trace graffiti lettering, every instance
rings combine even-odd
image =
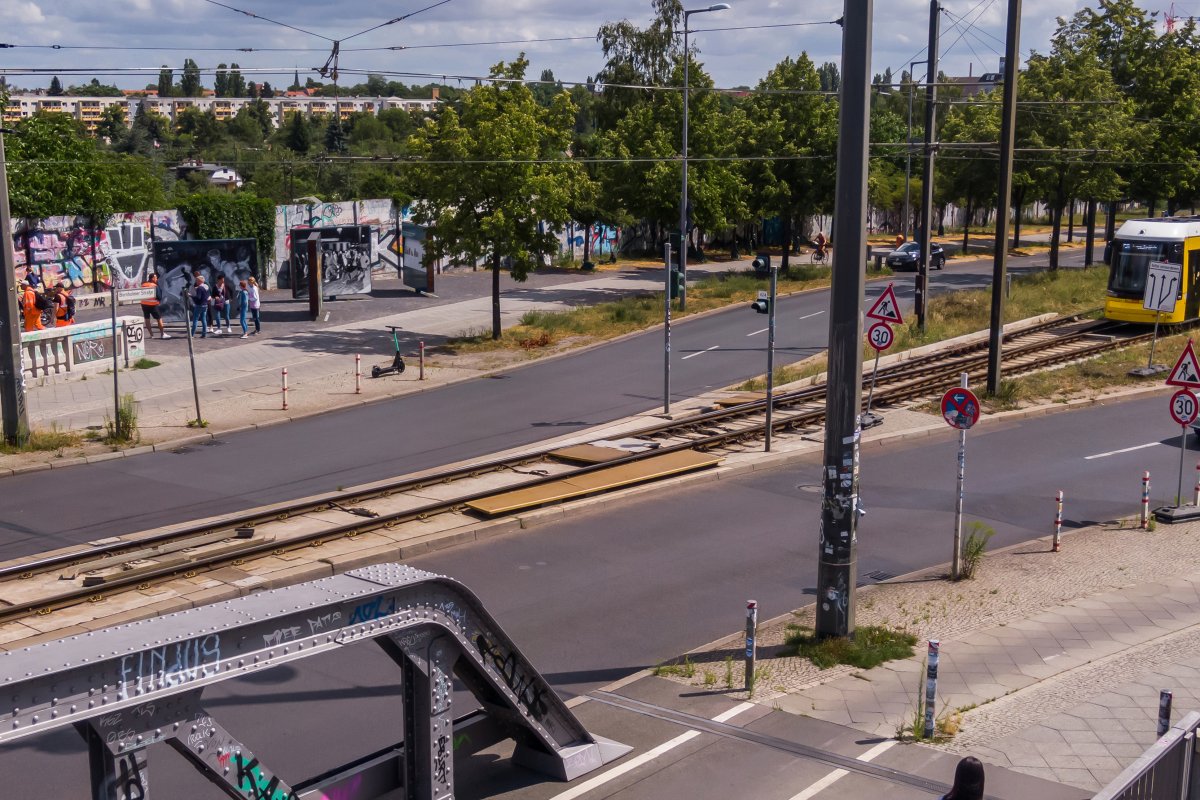
[[[437,750],[434,761],[434,779],[439,783],[446,784],[448,775],[448,750],[449,738],[444,734],[437,739]]]
[[[421,644],[430,637],[431,631],[426,630],[421,632],[408,634],[400,638],[396,639],[396,644],[402,648],[409,649],[413,648]]]
[[[535,677],[524,670],[516,652],[505,653],[500,646],[490,641],[483,633],[476,635],[475,642],[478,652],[485,662],[490,661],[505,683],[516,697],[518,702],[524,706],[535,719],[541,720],[549,710],[545,696],[545,689]]]
[[[349,621],[351,625],[385,617],[395,613],[396,607],[395,598],[378,597],[356,607],[353,611]]]
[[[136,762],[136,754],[130,753],[118,759],[120,773],[117,782],[121,800],[145,800],[147,793],[147,777]]]
[[[256,800],[296,800],[297,796],[295,792],[291,790],[285,791],[286,787],[282,786],[278,776],[267,774],[259,765],[257,758],[253,757],[247,762],[240,752],[234,759],[237,777],[237,788]]]
[[[76,340],[72,341],[73,361],[78,364],[88,363],[104,359],[110,356],[110,339],[92,338],[94,339]]]
[[[228,752],[225,752],[218,755],[217,758],[218,765],[223,768],[227,768],[229,764],[232,754]]]
[[[132,690],[153,691],[178,685],[194,680],[219,674],[220,650],[220,634],[211,634],[203,637],[142,651],[122,657],[119,669],[120,682],[126,695]]]
[[[339,623],[342,617],[341,612],[333,612],[329,614],[324,614],[316,618],[309,618],[307,621],[311,635],[322,631]]]
[[[285,641],[293,640],[300,637],[302,630],[299,626],[293,626],[276,630],[269,634],[263,636],[265,646],[271,646],[281,644]]]
[[[466,614],[462,609],[458,608],[455,602],[442,600],[435,604],[436,608],[452,620],[461,629],[466,628]]]
[[[124,739],[136,736],[137,731],[133,729],[127,729],[123,730],[111,731],[106,735],[105,740],[107,743],[112,744]]]
[[[192,729],[188,736],[187,741],[189,748],[195,749],[215,732],[211,717],[205,716],[197,716],[193,721]]]
[[[116,726],[120,721],[120,714],[114,714],[108,716],[100,717],[97,723],[97,727],[103,728]]]

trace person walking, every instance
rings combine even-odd
[[[199,324],[201,338],[206,338],[207,334],[208,310],[211,293],[202,274],[196,274],[194,287],[190,295],[193,316],[189,334],[194,337],[196,332],[197,324]]]
[[[239,282],[239,288],[236,299],[239,316],[239,320],[242,331],[241,339],[245,339],[249,337],[247,321],[247,317],[249,302],[249,294],[247,281],[243,280]]]
[[[148,337],[152,337],[152,320],[157,321],[157,325],[160,332],[160,339],[168,339],[172,338],[165,330],[160,306],[162,301],[162,290],[159,284],[157,273],[152,272],[147,276],[147,280],[141,284],[141,288],[154,290],[153,297],[142,300],[141,305]]]
[[[960,760],[956,768],[954,782],[950,792],[944,795],[942,800],[984,800],[984,784],[985,780],[983,764],[975,757],[968,756]]]
[[[232,334],[230,320],[233,291],[227,282],[224,273],[217,276],[215,285],[212,290],[212,301],[214,313],[212,321],[215,334],[221,335],[221,318],[225,320],[225,334]]]
[[[54,288],[55,327],[64,327],[73,324],[75,316],[75,302],[67,287],[61,284]]]
[[[39,295],[29,283],[22,281],[23,289],[20,305],[24,319],[24,329],[27,332],[45,329],[41,319],[42,310],[38,305]]]
[[[261,303],[259,286],[254,276],[250,276],[247,280],[248,288],[249,306],[255,329],[253,335],[256,335],[261,332],[260,307]]]

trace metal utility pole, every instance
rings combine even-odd
[[[911,240],[911,206],[910,195],[912,152],[912,130],[913,98],[915,82],[914,77],[914,69],[917,64],[927,64],[927,61],[914,61],[910,63],[908,78],[908,92],[907,131],[905,147],[906,156],[905,183],[904,217],[901,227],[905,241]]]
[[[668,240],[664,245],[664,263],[665,275],[664,298],[664,388],[663,415],[669,417],[670,413],[671,378],[671,299],[672,265],[671,244]]]
[[[1009,0],[1006,49],[1000,142],[1000,162],[998,192],[998,208],[995,239],[991,306],[987,390],[992,395],[999,393],[1002,367],[1003,312],[1006,276],[1007,244],[1011,198],[1017,95],[1017,71],[1019,55],[1021,0]]]
[[[865,281],[867,190],[873,0],[844,0],[842,55],[843,75],[841,90],[833,239],[838,245],[833,254],[828,360],[827,407],[822,481],[823,487],[817,583],[816,633],[817,637],[850,637],[854,632],[858,496],[858,475],[862,366],[862,304]]]
[[[924,332],[926,328],[926,310],[928,302],[928,273],[931,257],[932,214],[934,179],[934,139],[936,115],[938,62],[938,42],[940,31],[940,6],[938,0],[931,0],[929,29],[924,142],[924,166],[921,205],[920,254],[918,289],[916,301],[916,311],[920,332]]]
[[[15,256],[13,247],[4,144],[4,130],[0,128],[0,240],[0,291],[4,322],[0,327],[0,404],[2,408],[4,441],[10,444],[20,444],[28,435],[29,429],[23,376],[21,368],[21,322],[18,311],[15,282]]]
[[[775,344],[778,264],[772,264],[770,270],[769,313],[766,390],[766,410],[764,451],[770,453],[772,440],[774,395],[774,378],[773,371]]]

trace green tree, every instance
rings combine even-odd
[[[164,65],[160,72],[157,87],[157,92],[160,97],[170,97],[175,93],[173,71],[166,66],[168,65]]]
[[[66,90],[66,94],[74,96],[107,97],[122,97],[123,93],[117,86],[108,84],[101,84],[98,79],[94,78],[89,83],[78,86],[71,86]]]
[[[275,90],[271,87],[270,83],[264,81],[260,91],[259,96],[264,99],[270,99],[275,97]]]
[[[240,71],[239,65],[232,62],[228,76],[227,93],[227,97],[246,97],[246,82]]]
[[[64,93],[60,79],[56,76],[54,76],[51,81],[47,93],[50,96],[62,96]]]
[[[606,63],[596,77],[596,82],[603,85],[602,100],[596,107],[597,128],[610,131],[627,111],[643,102],[648,93],[623,86],[668,84],[672,78],[682,50],[682,37],[676,36],[683,20],[683,6],[680,0],[652,0],[653,18],[647,28],[638,28],[627,19],[602,25],[596,34]]]
[[[199,67],[193,59],[187,58],[184,62],[184,66],[180,84],[180,90],[183,97],[199,97],[202,95],[201,78]]]
[[[833,93],[837,93],[840,89],[840,73],[837,64],[832,62],[824,62],[818,69],[818,73],[820,80],[820,88],[822,92]]]
[[[478,84],[463,96],[460,113],[449,107],[410,138],[409,150],[418,160],[410,170],[415,222],[430,227],[426,259],[446,259],[473,264],[487,258],[492,268],[492,338],[501,336],[500,299],[500,274],[503,263],[510,264],[512,278],[523,282],[542,254],[556,246],[555,232],[565,227],[580,167],[567,157],[575,111],[566,93],[560,94],[550,108],[539,107],[523,80],[528,63],[522,54],[515,62],[493,66],[489,76],[509,81]]]
[[[127,111],[124,104],[114,104],[105,107],[97,124],[95,132],[97,137],[108,140],[112,143],[117,143],[127,136],[129,128],[126,122]]]
[[[780,218],[784,243],[782,267],[788,269],[794,225],[810,214],[832,208],[835,174],[824,166],[836,157],[836,105],[818,93],[821,77],[806,53],[796,59],[784,58],[758,85],[759,92],[746,103],[747,127],[744,153],[754,158],[746,163],[752,210],[763,216]]]
[[[214,91],[216,97],[223,98],[229,96],[229,77],[228,68],[225,63],[220,63],[216,70],[214,80]]]
[[[307,154],[312,145],[312,134],[310,125],[304,115],[299,112],[293,112],[287,116],[284,126],[283,139],[284,145],[294,152],[301,155]]]
[[[963,253],[968,251],[971,224],[974,214],[981,208],[989,208],[994,205],[998,188],[998,163],[989,155],[974,150],[947,148],[939,158],[939,188],[963,209]],[[976,97],[968,102],[951,106],[939,131],[939,140],[944,143],[987,143],[999,141],[1000,131],[999,92],[992,92]]]

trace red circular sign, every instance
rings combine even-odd
[[[980,414],[980,407],[978,399],[969,389],[961,388],[955,388],[947,391],[941,401],[941,414],[948,424],[955,428],[963,430],[969,429],[978,422]]]
[[[894,335],[892,329],[885,322],[877,322],[868,329],[867,337],[870,345],[878,351],[883,351],[889,349],[892,345],[894,341]]]
[[[1195,421],[1200,411],[1200,403],[1198,403],[1196,395],[1187,389],[1181,389],[1172,395],[1170,403],[1170,412],[1173,419],[1182,426],[1186,426]]]

